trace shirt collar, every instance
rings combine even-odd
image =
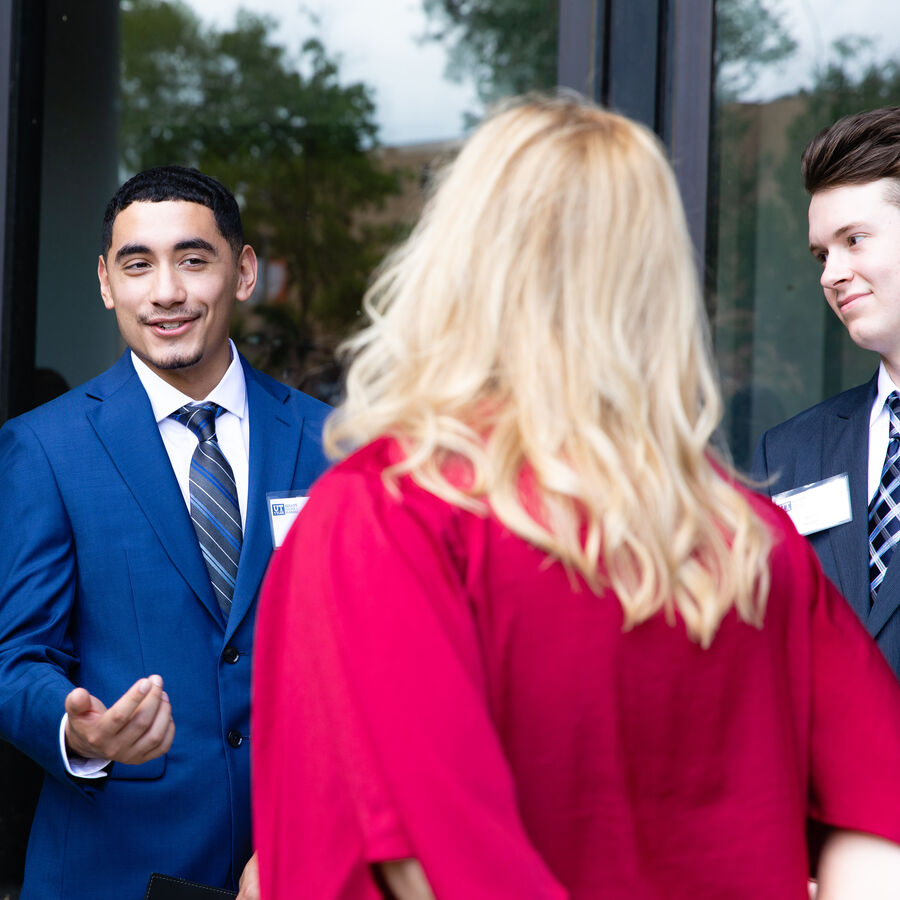
[[[162,422],[183,405],[197,402],[169,384],[153,371],[132,351],[131,359],[137,374],[149,398],[157,424]],[[215,402],[239,418],[243,418],[246,407],[246,385],[242,366],[234,343],[229,339],[231,362],[223,377],[203,400]]]
[[[898,390],[887,371],[882,361],[879,366],[877,385],[877,394],[870,413],[870,427],[882,413],[888,396],[893,391]]]

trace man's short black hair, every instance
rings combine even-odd
[[[217,227],[237,257],[244,245],[242,226],[239,208],[233,194],[217,180],[195,169],[174,165],[149,168],[137,174],[123,184],[109,202],[105,211],[102,228],[102,255],[106,259],[112,240],[113,224],[118,214],[134,202],[159,202],[177,200],[192,202],[208,207],[212,211]]]

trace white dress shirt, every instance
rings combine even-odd
[[[216,434],[219,447],[231,466],[234,474],[241,516],[242,527],[246,523],[249,471],[249,414],[243,370],[233,344],[231,344],[232,361],[224,376],[204,400],[216,403],[227,410],[216,419]],[[159,430],[186,505],[190,510],[189,489],[189,472],[192,457],[199,441],[191,430],[168,416],[184,405],[197,402],[167,383],[132,353],[134,367],[148,395]]]
[[[219,447],[231,466],[234,474],[241,516],[242,528],[246,522],[249,479],[249,413],[243,369],[233,342],[229,341],[231,353],[231,362],[224,376],[204,400],[217,403],[226,410],[216,419],[216,434]],[[161,437],[183,496],[186,506],[190,510],[189,485],[190,462],[199,441],[192,431],[168,416],[184,405],[197,402],[167,383],[132,352],[131,357],[135,370],[149,398]],[[74,776],[85,778],[104,777],[109,760],[69,758],[64,741],[67,714],[63,714],[59,735],[61,751],[67,771]],[[151,673],[135,673],[137,678]]]

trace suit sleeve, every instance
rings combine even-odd
[[[333,473],[324,477],[273,563],[264,589],[258,621],[253,716],[256,839],[259,850],[263,891],[270,896],[286,896],[297,883],[317,898],[377,898],[368,863],[412,855],[420,860],[436,896],[528,900],[555,900],[566,896],[528,840],[517,811],[514,783],[487,705],[486,683],[475,624],[455,565],[441,531],[447,507],[439,501],[392,497],[377,478]]]
[[[15,419],[0,429],[0,564],[0,734],[62,781],[70,782],[60,754],[59,730],[66,694],[74,687],[68,676],[77,663],[69,627],[76,582],[75,550],[69,523],[52,469],[38,438],[27,424]]]

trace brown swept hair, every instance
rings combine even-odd
[[[891,106],[845,116],[820,132],[808,144],[801,154],[801,173],[805,189],[811,195],[819,191],[850,184],[863,184],[886,178],[900,179],[900,106]]]

